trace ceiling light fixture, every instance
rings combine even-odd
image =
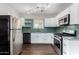
[[[37,12],[43,12],[49,8],[50,6],[50,4],[48,3],[38,3],[35,8],[33,8],[27,11],[27,14],[29,14]]]

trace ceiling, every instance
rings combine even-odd
[[[12,7],[12,9],[13,7],[15,11],[16,10],[20,15],[21,16],[32,15],[36,15],[40,16],[38,15],[48,16],[52,16],[52,17],[57,15],[59,13],[70,5],[72,4],[70,3],[49,3],[50,5],[50,7],[46,10],[42,12],[40,12],[40,11],[29,14],[27,14],[28,10],[35,8],[37,5],[38,4],[40,3],[8,3],[8,5]],[[43,4],[45,4],[44,2]]]

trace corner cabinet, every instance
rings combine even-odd
[[[45,24],[44,22],[44,27],[57,27],[57,22],[56,18],[47,18],[44,20]]]

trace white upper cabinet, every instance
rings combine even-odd
[[[79,4],[76,3],[76,4],[71,5],[70,8],[70,24],[79,24]]]
[[[44,25],[45,24],[44,26],[47,27],[57,27],[57,22],[56,18],[46,18],[45,21]]]

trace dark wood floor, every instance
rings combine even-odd
[[[21,55],[57,55],[57,54],[54,49],[50,44],[25,44],[23,47],[23,49]]]

